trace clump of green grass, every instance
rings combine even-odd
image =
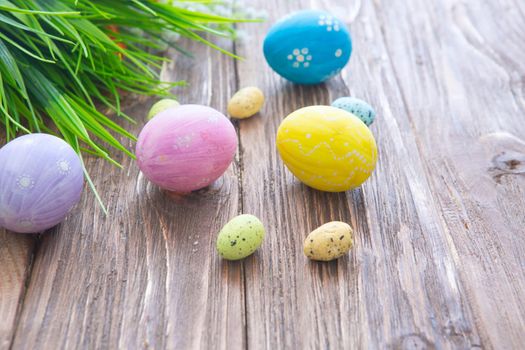
[[[229,55],[233,55],[204,38],[204,32],[219,37],[233,37],[235,33],[232,24],[245,20],[187,9],[187,3],[211,6],[217,3],[213,1],[177,1],[161,2],[153,0],[5,0],[0,2],[0,122],[3,126],[8,140],[23,132],[39,132],[58,133],[80,154],[93,154],[101,157],[117,166],[121,166],[111,155],[115,150],[134,157],[112,134],[116,134],[135,141],[135,136],[98,110],[95,103],[114,111],[118,117],[132,120],[121,111],[120,100],[121,91],[145,95],[170,96],[170,88],[183,82],[159,82],[158,74],[165,58],[158,52],[168,44],[184,52],[183,48],[166,41],[167,33],[175,33],[210,46]],[[86,178],[101,203],[101,201],[86,171]]]

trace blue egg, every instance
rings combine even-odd
[[[369,127],[373,122],[375,118],[376,114],[375,110],[366,102],[357,98],[353,97],[342,97],[335,100],[332,104],[333,107],[339,108],[344,110],[353,114],[363,121]]]
[[[271,68],[283,77],[293,82],[301,84],[315,84],[320,83],[338,74],[348,62],[352,51],[352,44],[350,34],[343,22],[332,15],[323,11],[309,10],[303,10],[292,14],[282,19],[272,26],[265,38],[263,49],[265,57]]]

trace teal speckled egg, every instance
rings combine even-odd
[[[227,223],[218,234],[217,243],[217,249],[222,258],[229,260],[237,260],[242,259],[254,253],[262,243],[265,235],[265,230],[261,221],[255,216],[247,214],[243,214],[234,218]]]
[[[369,127],[373,122],[376,116],[375,110],[366,102],[357,98],[353,97],[342,97],[335,100],[332,104],[333,107],[339,108],[344,110],[353,114],[363,121]]]
[[[292,14],[284,18],[271,27],[265,38],[263,48],[265,58],[272,69],[286,79],[299,84],[317,84],[329,79],[340,72],[343,67],[348,63],[352,50],[352,43],[350,34],[344,23],[333,15],[323,11],[313,10],[304,10]]]

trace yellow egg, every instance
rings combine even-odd
[[[359,186],[373,173],[377,160],[377,147],[373,135],[367,126],[356,116],[346,111],[331,106],[310,106],[298,110],[292,113],[283,120],[278,130],[276,142],[280,155],[288,169],[300,180],[307,185],[316,189],[331,192],[342,192]]]
[[[254,115],[260,111],[264,103],[264,97],[263,93],[259,88],[255,87],[247,87],[238,91],[234,95],[230,100],[227,107],[229,115],[234,118],[243,119],[250,117]]]

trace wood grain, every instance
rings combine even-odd
[[[302,252],[302,243],[307,234],[316,227],[328,221],[337,220],[349,222],[359,230],[368,231],[361,189],[348,193],[352,201],[348,201],[345,193],[336,194],[324,193],[310,189],[299,183],[284,167],[275,148],[275,134],[281,120],[295,109],[308,105],[325,104],[330,101],[328,86],[303,87],[285,82],[268,68],[259,48],[267,28],[276,19],[300,7],[289,2],[269,1],[259,1],[258,6],[275,9],[263,29],[247,26],[243,28],[250,35],[245,45],[237,44],[238,53],[251,59],[238,63],[239,88],[252,85],[260,86],[267,96],[267,102],[262,114],[240,123],[241,139],[243,212],[252,213],[260,217],[267,227],[267,237],[260,252],[245,263],[247,325],[248,333],[248,348],[295,348],[299,349],[322,348],[349,348],[353,343],[348,336],[350,324],[358,324],[360,315],[349,311],[358,297],[355,254],[331,263],[321,264],[307,261]]]
[[[36,244],[36,238],[26,235],[16,234],[0,229],[0,313],[1,317],[0,326],[0,349],[8,348],[12,341],[16,325],[18,313],[24,300],[26,289],[26,282],[31,271],[31,264],[34,248]]]
[[[525,340],[525,310],[521,302],[525,294],[525,245],[524,226],[525,212],[524,191],[525,179],[517,171],[525,153],[523,137],[525,130],[523,119],[523,90],[516,89],[515,76],[524,74],[523,50],[517,50],[525,44],[523,33],[523,17],[510,8],[523,8],[523,4],[504,2],[483,4],[473,1],[457,1],[449,0],[424,6],[416,1],[407,1],[405,6],[395,8],[378,3],[376,7],[391,62],[406,105],[407,113],[422,158],[435,208],[441,215],[441,229],[459,274],[454,275],[463,285],[461,291],[468,302],[483,346],[490,348],[520,348]],[[417,17],[399,24],[398,18],[411,18],[410,13],[418,13]],[[408,41],[407,33],[419,33]],[[523,80],[516,85],[523,87]]]
[[[81,202],[58,229],[44,235],[34,266],[13,344],[13,348],[208,348],[231,339],[238,340],[228,348],[242,348],[245,339],[242,265],[222,263],[215,252],[215,234],[226,221],[238,212],[238,192],[237,165],[233,166],[219,181],[209,188],[186,197],[174,197],[160,191],[140,174],[135,162],[123,157],[124,172],[98,159],[90,159],[88,166],[111,214],[105,218],[89,191],[85,192]],[[231,91],[229,76],[233,75],[233,60],[201,45],[185,43],[197,58],[191,59],[171,52],[176,61],[167,67],[163,74],[173,80],[186,80],[189,86],[180,97],[181,103],[201,103],[223,110]],[[139,131],[153,100],[136,100],[127,102],[127,112],[139,121],[136,126],[128,125],[135,133]]]
[[[38,237],[30,235],[12,233],[0,228],[0,335],[0,349],[8,348],[12,341],[18,319],[19,312],[24,301],[27,281],[30,276],[34,251],[37,246]],[[0,132],[0,145],[4,145],[6,141],[4,132]]]
[[[468,230],[476,236],[477,246],[488,246],[495,232],[507,231],[512,237],[523,233],[522,187],[509,201],[519,203],[513,219],[507,214],[508,221],[521,231],[509,232],[507,225],[496,224],[505,213],[478,213],[469,220],[477,223],[482,217],[493,225],[490,232],[452,224],[446,215],[463,215],[461,208],[444,208],[438,198],[458,203],[462,200],[457,183],[445,181],[454,177],[444,171],[443,159],[463,154],[463,161],[472,155],[463,151],[469,135],[446,133],[454,123],[454,112],[443,119],[431,97],[445,93],[443,88],[417,85],[440,80],[436,75],[425,79],[425,73],[414,69],[421,57],[414,54],[409,61],[406,56],[416,39],[423,50],[434,51],[443,46],[424,41],[423,28],[411,25],[411,13],[420,13],[421,9],[410,3],[393,6],[383,3],[356,2],[353,8],[338,1],[311,1],[313,7],[324,8],[350,21],[356,49],[352,62],[342,74],[344,82],[337,79],[313,89],[289,85],[268,70],[254,77],[249,73],[266,66],[260,53],[251,51],[251,44],[240,51],[255,59],[239,64],[240,87],[256,83],[266,87],[271,97],[261,121],[254,120],[241,125],[241,137],[243,149],[243,209],[261,214],[271,228],[267,252],[256,265],[248,262],[246,272],[249,346],[254,348],[287,347],[310,348],[434,348],[517,348],[523,340],[523,315],[514,300],[525,292],[521,285],[523,269],[505,269],[515,282],[497,288],[504,275],[486,274],[494,263],[488,259],[483,264],[471,257],[470,236],[456,236],[456,232]],[[375,175],[359,190],[347,193],[347,198],[317,193],[301,186],[283,167],[272,148],[261,146],[274,141],[275,132],[282,118],[297,108],[314,104],[327,104],[334,98],[346,94],[348,90],[378,106],[379,118],[372,128],[380,146],[380,160]],[[308,264],[298,251],[305,235],[319,224],[336,219],[348,220],[357,228],[356,246],[348,261],[342,260],[331,265]],[[515,246],[502,250],[496,261],[518,263],[523,246],[520,237],[513,240]],[[499,166],[492,167],[498,174],[514,164],[520,174],[520,153],[500,154]],[[271,12],[270,22],[302,6],[276,2],[259,4],[277,9]],[[475,168],[461,164],[460,177],[470,170],[474,176],[483,175],[491,166],[484,154],[484,164]],[[433,18],[415,18],[422,25],[436,23],[443,28],[451,26],[435,13]],[[468,115],[465,120],[473,121],[483,115],[495,121],[507,118],[481,111]],[[431,113],[419,130],[415,128],[422,107]],[[262,41],[264,31],[252,30],[250,43]],[[281,327],[261,329],[255,325],[278,323]],[[390,18],[379,17],[384,9],[392,12]],[[442,96],[441,106],[456,96]],[[499,310],[491,309],[490,305],[507,304]],[[417,96],[406,97],[407,86]],[[451,42],[450,50],[463,60]],[[436,187],[436,181],[444,181],[447,186]],[[490,198],[487,202],[477,201],[489,205],[497,198]],[[519,252],[514,255],[503,253],[512,250]],[[434,153],[442,147],[441,157]],[[461,191],[466,198],[470,189]],[[494,314],[499,324],[494,328]],[[456,82],[467,85],[468,79]],[[407,19],[400,26],[399,18]],[[399,73],[400,65],[406,70]]]
[[[418,1],[256,0],[249,5],[269,10],[266,24],[239,26],[248,36],[234,44],[222,43],[248,59],[238,62],[198,44],[185,44],[195,55],[195,60],[170,52],[175,61],[162,72],[165,79],[189,81],[189,87],[178,89],[181,103],[203,103],[224,112],[227,100],[237,88],[254,85],[264,90],[268,101],[260,115],[236,123],[241,147],[234,165],[211,187],[186,197],[169,196],[144,179],[134,162],[122,156],[123,172],[98,159],[89,159],[88,167],[112,214],[105,218],[88,190],[66,221],[40,238],[0,231],[0,349],[80,348],[253,349],[520,349],[525,342],[525,133],[525,34],[525,3],[515,0],[484,2],[469,0]],[[371,128],[379,147],[379,165],[370,180],[357,190],[336,194],[318,192],[299,183],[283,165],[274,146],[276,131],[283,117],[303,106],[330,103],[333,99],[350,94],[365,99],[377,108],[378,118]],[[277,19],[295,10],[309,7],[327,9],[348,23],[354,38],[354,54],[341,75],[322,85],[306,87],[289,84],[269,69],[260,50],[266,29]],[[215,234],[229,219],[240,212],[258,215],[266,225],[267,237],[261,249],[242,262],[222,262],[215,250]],[[302,241],[311,230],[330,220],[346,221],[355,228],[355,247],[348,256],[331,263],[312,263],[302,255]],[[137,134],[153,100],[129,97],[125,109],[140,122],[127,126]]]

